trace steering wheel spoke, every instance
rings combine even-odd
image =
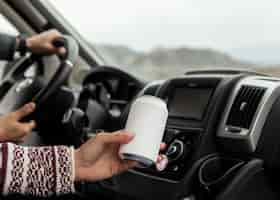
[[[22,81],[23,77],[24,76],[20,77],[16,77],[14,76],[10,73],[6,75],[0,83],[0,87],[3,85],[7,84],[12,85],[13,85],[18,81],[21,79]]]
[[[24,80],[24,73],[34,62],[34,60],[29,56],[25,56],[17,61],[11,68],[3,78],[0,83],[0,100],[2,100],[6,93],[16,84]]]
[[[7,92],[12,86],[13,85],[10,81],[4,80],[5,81],[1,81],[0,86],[0,99],[2,99]]]

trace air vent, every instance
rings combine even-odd
[[[243,85],[240,89],[235,99],[231,109],[229,115],[227,123],[227,126],[231,126],[236,127],[249,129],[258,107],[266,89],[261,87],[257,87],[245,85]]]

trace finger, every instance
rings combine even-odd
[[[62,35],[59,31],[55,29],[52,29],[48,31],[48,34],[54,39],[56,39],[62,36]]]
[[[166,149],[166,144],[165,143],[161,143],[160,146],[160,151],[162,151]]]
[[[58,53],[61,55],[65,55],[66,53],[66,49],[64,47],[60,47],[58,50]]]
[[[33,130],[36,126],[36,122],[33,120],[29,121],[31,122],[25,123],[23,124],[28,127],[29,127],[29,129]]]
[[[46,44],[46,49],[49,49],[47,50],[53,53],[57,53],[61,55],[63,55],[67,52],[66,51],[65,47],[60,47],[62,46],[58,47],[53,44],[53,42],[49,43]]]
[[[33,103],[29,103],[20,108],[11,114],[17,119],[18,119],[18,120],[23,118],[24,117],[25,117],[35,111],[35,103],[31,102]]]
[[[47,43],[45,46],[45,47],[47,51],[47,53],[52,54],[54,54],[58,52],[58,49],[51,43]]]
[[[33,120],[27,123],[21,123],[19,128],[20,130],[23,134],[24,135],[26,135],[30,133],[36,126],[36,122]]]
[[[157,162],[156,160],[157,163],[161,161],[162,161],[163,158],[160,154],[157,158]]]
[[[124,131],[117,131],[119,132],[109,133],[101,133],[96,136],[96,139],[99,140],[104,143],[110,143],[125,144],[129,143],[134,137],[134,135],[128,132]]]
[[[158,171],[162,171],[165,170],[168,164],[168,160],[167,156],[163,155],[160,155],[161,159],[160,157],[159,162],[156,163],[156,168]]]

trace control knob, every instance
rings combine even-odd
[[[179,159],[183,156],[184,152],[184,144],[181,140],[175,139],[174,142],[171,143],[167,150],[166,155],[168,158],[169,162],[171,162],[175,161]]]

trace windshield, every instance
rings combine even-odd
[[[234,0],[230,1],[220,0],[207,1],[203,0],[174,0],[170,1],[154,0],[124,0],[120,1],[104,0],[89,0],[79,1],[59,0],[50,0],[53,4],[99,52],[104,58],[108,64],[121,68],[139,77],[147,80],[162,79],[178,76],[191,69],[212,68],[240,68],[269,73],[275,76],[280,74],[280,23],[279,0],[264,0],[260,1],[252,0]]]

